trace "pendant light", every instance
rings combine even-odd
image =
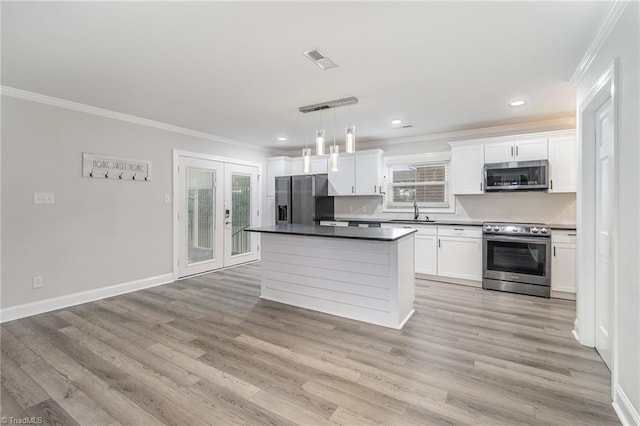
[[[333,121],[333,144],[330,148],[330,163],[332,172],[338,172],[339,154],[339,147],[336,143],[335,119],[335,110],[334,108]]]
[[[316,135],[315,139],[316,143],[316,155],[320,156],[325,154],[325,131],[322,127],[322,113],[320,110],[320,129],[316,131]]]
[[[355,127],[351,123],[351,106],[349,106],[349,123],[346,129],[345,139],[346,149],[346,153],[355,153]]]
[[[310,173],[311,150],[308,146],[308,136],[306,131],[307,127],[307,120],[308,122],[306,115],[305,116],[305,148],[302,149],[303,165],[303,171],[305,174]]]

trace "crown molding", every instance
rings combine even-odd
[[[607,13],[598,26],[590,44],[569,81],[575,86],[584,76],[614,27],[622,14],[629,1],[627,0],[614,0]]]
[[[553,118],[529,122],[501,125],[479,128],[414,136],[403,138],[384,140],[358,141],[358,148],[382,148],[386,146],[422,142],[432,142],[437,141],[446,142],[475,139],[531,133],[546,131],[575,129],[576,123],[575,114]]]
[[[0,88],[0,93],[7,96],[53,106],[126,122],[154,128],[170,132],[207,140],[266,152],[273,153],[273,149],[241,141],[191,129],[123,113],[97,107],[37,93],[2,85]]]

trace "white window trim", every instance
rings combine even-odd
[[[438,152],[399,156],[383,157],[384,175],[384,187],[386,189],[383,199],[382,211],[391,213],[398,212],[413,212],[413,206],[391,206],[389,202],[390,195],[388,189],[389,187],[390,167],[401,164],[413,164],[448,163],[448,173],[452,169],[450,164],[451,154],[449,150],[443,152]],[[447,207],[436,207],[418,203],[420,209],[420,213],[454,213],[456,202],[455,197],[452,193],[452,186],[450,181],[448,181],[447,188],[449,202]]]

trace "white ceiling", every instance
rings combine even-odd
[[[297,107],[355,95],[361,102],[351,109],[359,140],[384,140],[509,123],[529,121],[575,113],[575,88],[568,82],[610,2],[261,2],[144,2],[136,3],[82,2],[2,2],[2,84],[264,146],[284,148],[303,145],[306,134],[311,139],[320,119],[319,113],[301,114]],[[338,68],[322,71],[301,54],[302,50],[319,49],[338,64]],[[349,108],[336,109],[336,126],[342,134]],[[322,115],[329,139],[333,138],[333,110]],[[414,126],[407,129],[392,129],[389,123],[394,117]],[[525,98],[528,105],[517,110],[508,106],[509,100]],[[288,142],[277,142],[277,136],[288,136]]]

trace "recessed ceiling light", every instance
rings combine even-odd
[[[277,140],[280,141],[285,141],[288,139],[285,137],[278,137]]]
[[[398,125],[402,123],[402,120],[400,119],[395,119],[391,121],[391,124],[394,125]]]
[[[510,101],[510,106],[513,107],[517,107],[522,106],[526,104],[526,101],[521,99],[517,100],[515,100],[511,102]]]

